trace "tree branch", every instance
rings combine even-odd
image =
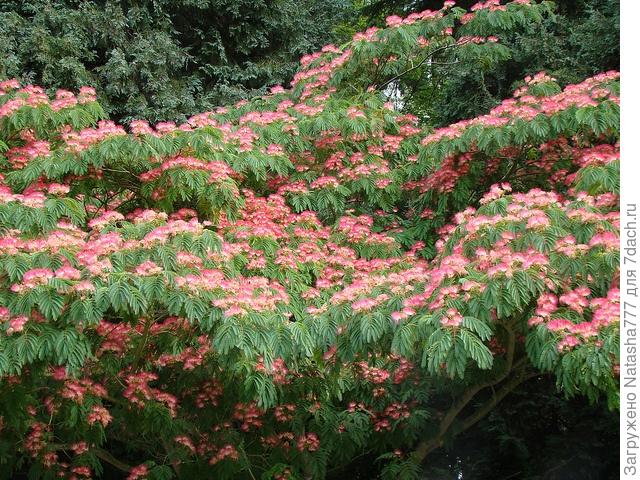
[[[506,363],[504,371],[495,379],[473,386],[467,390],[456,404],[449,409],[441,421],[439,428],[438,433],[434,438],[420,442],[412,455],[413,460],[417,463],[421,463],[428,454],[443,445],[445,436],[458,415],[469,403],[475,396],[479,392],[485,388],[499,384],[509,376],[512,370],[514,363],[514,359],[516,339],[515,331],[509,326],[505,325],[508,336],[507,340]],[[526,363],[527,359],[524,357],[517,362],[518,366]]]
[[[165,438],[161,438],[161,442],[165,451],[170,462],[176,474],[177,478],[181,478],[181,473],[180,462],[177,458],[169,456],[171,449],[169,444]]]
[[[135,371],[137,371],[143,355],[144,353],[144,348],[146,347],[149,337],[151,327],[154,322],[153,315],[149,315],[145,320],[142,334],[142,338],[134,355],[134,359],[133,366]]]
[[[539,375],[539,372],[530,372],[527,374],[522,374],[514,376],[511,380],[502,386],[498,391],[493,394],[492,398],[470,416],[463,420],[462,424],[458,427],[456,427],[454,435],[457,435],[469,429],[470,428],[483,418],[494,408],[510,393],[519,385],[529,379]]]
[[[97,447],[90,448],[90,453],[92,453],[97,457],[113,466],[118,469],[125,472],[129,472],[132,467],[116,458],[109,452],[101,448]],[[48,444],[48,448],[53,451],[62,450],[62,451],[70,449],[72,447],[68,444],[61,444],[51,443],[53,444]]]
[[[94,448],[90,451],[94,453],[97,457],[113,466],[118,469],[125,472],[129,472],[132,467],[129,465],[119,460],[107,451],[100,448]]]
[[[464,45],[470,41],[464,41],[462,42],[458,42],[438,48],[431,52],[426,56],[421,61],[404,71],[394,76],[380,85],[375,88],[381,89],[398,79],[407,74],[419,68],[436,54],[441,52],[447,49]]]

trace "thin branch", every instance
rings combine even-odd
[[[577,457],[577,454],[575,454],[570,457],[569,458],[562,461],[557,465],[548,470],[543,474],[542,478],[546,478],[548,474],[566,465],[575,458]]]
[[[129,465],[119,460],[107,451],[100,448],[94,448],[90,450],[99,458],[115,467],[120,470],[126,472],[130,471],[132,467]]]
[[[103,171],[118,173],[123,173],[137,178],[131,171],[113,168],[103,167],[100,169]]]
[[[500,480],[508,480],[522,474],[522,471],[518,471],[503,478]]]
[[[180,463],[179,459],[170,456],[169,452],[171,451],[170,445],[168,443],[165,438],[161,438],[161,442],[165,451],[170,462],[178,478],[181,478],[181,472]]]
[[[247,470],[252,480],[256,480],[256,477],[255,477],[251,467],[251,463],[244,449],[241,450],[245,458],[246,462]]]
[[[503,176],[497,183],[501,183],[508,179],[515,170],[516,172],[516,167],[518,163],[518,160],[514,158],[512,162],[508,168],[506,173]]]
[[[450,48],[457,47],[461,46],[469,42],[468,39],[467,41],[459,42],[441,47],[431,52],[424,58],[419,62],[408,69],[396,75],[390,79],[386,81],[376,88],[381,89],[405,75],[419,68],[436,54]]]
[[[142,338],[134,355],[134,363],[133,361],[134,370],[138,370],[142,357],[144,353],[144,348],[146,347],[149,337],[151,327],[154,322],[151,314],[145,320],[142,334]]]

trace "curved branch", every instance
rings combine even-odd
[[[507,341],[506,358],[506,363],[504,371],[496,378],[486,382],[470,387],[463,395],[447,412],[441,421],[437,435],[432,439],[421,441],[412,454],[412,459],[417,463],[421,463],[429,453],[443,445],[445,436],[461,411],[468,405],[478,392],[486,388],[495,386],[504,381],[512,372],[514,365],[514,360],[516,345],[516,335],[514,330],[510,326],[504,325],[508,335]],[[518,368],[525,364],[528,360],[525,356],[516,362],[516,367]]]
[[[399,79],[403,76],[419,68],[423,65],[436,54],[441,52],[450,48],[458,47],[470,42],[467,40],[464,41],[455,43],[438,48],[431,52],[426,56],[421,61],[404,71],[396,75],[384,82],[375,88],[381,89],[393,82]]]
[[[88,451],[93,454],[97,457],[113,466],[118,469],[125,472],[129,472],[132,467],[124,462],[116,458],[110,453],[108,451],[98,447],[93,447]],[[68,444],[64,444],[52,443],[53,444],[48,444],[48,448],[53,451],[62,450],[69,450],[72,446]]]
[[[94,448],[90,451],[94,453],[97,457],[113,466],[118,469],[125,472],[129,472],[132,467],[129,465],[119,460],[107,451],[100,448]]]
[[[492,398],[470,416],[463,420],[462,424],[455,429],[454,435],[457,435],[465,431],[470,428],[482,419],[506,397],[510,393],[519,385],[529,379],[541,374],[538,372],[531,372],[527,374],[515,376],[508,382],[501,387],[492,397]]]

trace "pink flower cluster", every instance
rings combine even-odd
[[[172,416],[176,417],[178,402],[176,397],[170,394],[149,386],[149,382],[155,381],[159,378],[154,372],[141,372],[128,374],[125,378],[126,387],[122,394],[127,399],[133,404],[140,408],[144,408],[146,402],[152,400],[164,404],[170,412]]]
[[[265,367],[262,357],[258,357],[258,362],[256,366],[256,370],[259,371],[264,372],[269,375],[272,376],[274,383],[282,385],[288,383],[287,376],[289,372],[286,365],[285,361],[281,358],[274,359],[269,368]]]
[[[144,480],[149,473],[148,468],[145,464],[143,464],[136,466],[132,467],[126,480]]]
[[[239,460],[239,454],[236,448],[232,444],[227,444],[219,449],[215,455],[210,458],[209,464],[214,465],[219,462],[223,460],[228,458],[235,461]]]
[[[604,95],[612,101],[618,103],[620,99],[607,90],[603,91],[600,85],[604,82],[619,79],[619,72],[610,71],[590,78],[579,84],[566,87],[564,91],[553,96],[539,98],[532,95],[526,95],[524,90],[517,92],[519,98],[506,99],[497,107],[492,110],[489,114],[469,120],[465,120],[444,128],[439,129],[424,138],[421,144],[426,145],[437,142],[444,138],[452,139],[460,137],[467,128],[478,125],[488,127],[503,126],[518,118],[526,120],[530,120],[540,114],[549,116],[574,106],[580,107],[597,105]]]
[[[102,142],[111,137],[125,136],[127,134],[123,127],[117,125],[111,121],[100,121],[97,128],[88,128],[78,131],[72,130],[70,126],[66,126],[62,132],[61,136],[66,145],[66,149],[71,152],[79,153],[98,143]]]
[[[313,452],[318,450],[320,446],[320,441],[316,433],[310,432],[300,436],[297,441],[297,447],[299,451],[306,451]]]
[[[209,172],[209,183],[219,183],[228,180],[234,172],[226,163],[217,161],[206,162],[192,157],[180,157],[180,156],[165,161],[158,167],[151,170],[140,175],[140,180],[144,182],[149,182],[155,180],[161,176],[163,172],[170,170],[178,169],[184,171],[193,171],[197,170]]]
[[[357,217],[341,217],[337,226],[337,230],[345,234],[348,241],[355,243],[378,244],[391,245],[395,245],[395,240],[391,237],[384,234],[372,232],[373,220],[370,216],[361,215]]]
[[[274,408],[274,416],[277,422],[281,423],[288,422],[292,420],[296,410],[296,404],[282,404],[284,405],[279,405]]]
[[[387,370],[375,367],[370,366],[365,362],[360,362],[356,365],[359,367],[361,374],[365,380],[374,384],[381,384],[385,382],[390,378],[390,374]]]
[[[411,416],[408,405],[401,403],[393,402],[381,412],[375,413],[371,420],[373,424],[374,431],[378,432],[385,431],[391,431],[393,422],[404,420]]]
[[[112,417],[108,410],[103,407],[98,405],[94,405],[91,410],[87,418],[87,422],[91,425],[98,423],[105,427],[112,421]]]
[[[263,424],[262,418],[265,412],[257,407],[255,401],[250,403],[239,403],[235,405],[233,416],[234,419],[240,422],[240,429],[245,432],[247,432],[253,428],[260,428]]]

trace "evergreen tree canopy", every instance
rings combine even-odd
[[[115,0],[45,0],[13,1],[1,0],[0,5],[0,77],[19,78],[24,82],[41,85],[53,92],[56,88],[77,89],[83,86],[95,86],[104,108],[113,119],[128,123],[135,118],[153,121],[185,121],[191,114],[265,92],[265,87],[288,81],[295,71],[298,58],[319,48],[332,39],[332,28],[348,12],[345,0],[316,1],[312,0],[147,0],[137,1]]]

